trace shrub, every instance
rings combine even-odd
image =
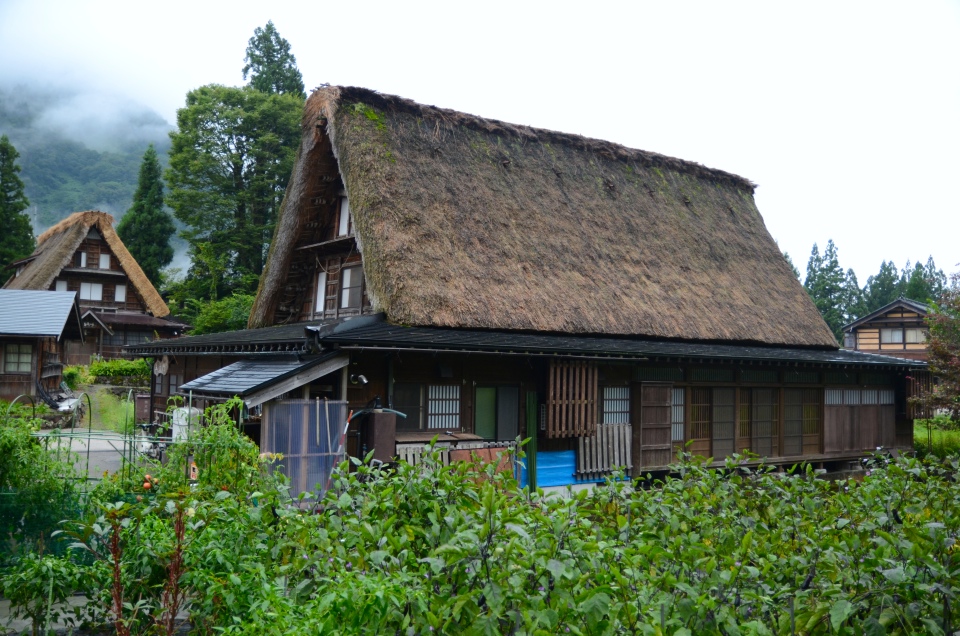
[[[62,375],[63,380],[71,390],[76,390],[80,384],[85,384],[90,383],[91,379],[85,366],[76,365],[74,366],[68,366],[64,368]]]
[[[147,359],[126,360],[124,359],[115,359],[113,360],[99,360],[92,363],[89,368],[89,375],[96,377],[102,377],[111,378],[126,377],[149,378],[151,371],[151,362]]]

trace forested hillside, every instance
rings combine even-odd
[[[38,233],[73,212],[95,208],[112,214],[118,219],[130,208],[142,157],[149,143],[154,144],[162,164],[166,164],[167,151],[170,145],[168,131],[173,128],[157,114],[140,105],[119,102],[113,99],[25,86],[0,86],[0,134],[6,134],[20,154],[19,163],[26,194],[31,204],[27,211]]]

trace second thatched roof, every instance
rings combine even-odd
[[[24,263],[23,269],[19,275],[8,280],[3,288],[30,290],[49,290],[53,282],[64,268],[70,265],[76,251],[91,229],[96,228],[118,261],[135,290],[143,300],[149,312],[158,319],[171,313],[166,304],[123,243],[113,227],[114,218],[108,213],[92,210],[75,213],[57,223],[38,237],[36,250]]]
[[[331,181],[324,166],[336,165],[347,191],[372,306],[399,324],[586,334],[612,334],[662,338],[837,348],[836,341],[766,229],[753,199],[754,185],[741,177],[692,163],[607,142],[480,118],[358,88],[328,87],[314,92],[305,105],[302,141],[249,325],[270,325],[290,266],[290,251],[312,210],[311,195],[319,181]]]

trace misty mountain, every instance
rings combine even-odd
[[[29,212],[37,233],[76,211],[96,209],[111,213],[118,220],[131,205],[141,159],[148,145],[154,144],[162,163],[166,163],[170,141],[167,133],[173,128],[156,113],[143,105],[106,95],[20,85],[0,86],[0,134],[6,134],[20,153],[21,178],[31,205]]]

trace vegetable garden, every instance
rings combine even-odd
[[[444,467],[434,459],[384,470],[361,464],[339,471],[322,502],[290,501],[282,480],[267,469],[278,458],[260,457],[255,446],[222,417],[182,447],[200,464],[199,481],[190,485],[179,461],[140,469],[130,479],[108,478],[88,495],[84,514],[60,524],[62,533],[46,542],[70,547],[60,553],[25,551],[4,570],[4,592],[17,610],[41,623],[57,611],[49,604],[74,592],[84,592],[91,601],[68,618],[75,623],[111,623],[118,634],[173,633],[178,612],[185,608],[195,634],[381,633],[386,634],[940,634],[953,632],[960,579],[958,459],[875,458],[858,480],[819,479],[809,467],[793,474],[747,469],[732,460],[725,471],[710,470],[685,457],[672,478],[635,484],[615,480],[593,489],[557,495],[519,489],[510,474],[463,462]]]

